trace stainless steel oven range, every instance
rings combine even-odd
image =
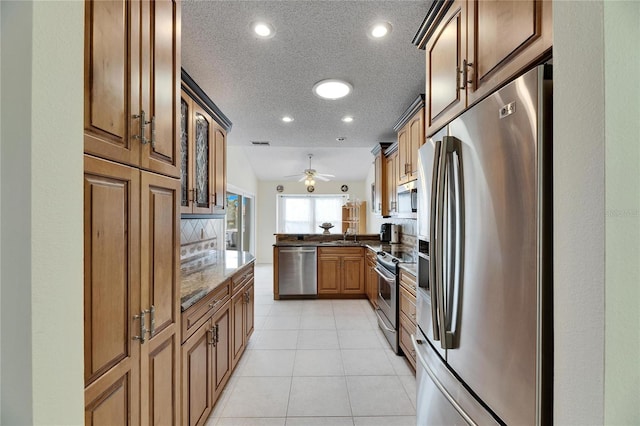
[[[389,252],[383,251],[378,252],[377,257],[376,271],[378,275],[378,294],[377,298],[378,306],[376,313],[379,327],[383,332],[390,345],[396,354],[400,354],[399,343],[398,339],[399,309],[398,303],[399,297],[399,263],[415,263],[415,257],[412,252],[397,250],[393,250]]]

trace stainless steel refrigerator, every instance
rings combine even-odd
[[[531,70],[472,107],[428,140],[419,151],[418,226],[419,249],[417,306],[418,326],[413,341],[417,356],[417,419],[419,425],[507,424],[512,425],[552,424],[552,255],[551,66],[545,65]]]

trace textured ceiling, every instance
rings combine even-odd
[[[314,153],[313,167],[322,173],[331,173],[341,180],[365,179],[372,160],[370,150],[378,141],[392,141],[396,138],[392,127],[403,112],[425,88],[424,52],[417,49],[411,42],[429,8],[430,1],[205,1],[184,0],[182,4],[182,66],[234,124],[228,138],[228,144],[243,147],[259,180],[277,180],[308,167],[307,153]],[[329,101],[316,98],[311,90],[315,82],[328,78],[341,78],[354,86],[352,94],[341,100]],[[373,40],[366,36],[368,27],[377,20],[389,21],[393,27],[391,34],[383,40]],[[250,23],[260,19],[271,23],[277,30],[272,39],[259,39],[250,32]],[[270,141],[271,147],[253,147],[250,141]],[[341,118],[346,115],[354,116],[353,123],[342,123]],[[295,118],[291,124],[280,120],[286,114]],[[335,141],[339,137],[346,137],[344,142]]]

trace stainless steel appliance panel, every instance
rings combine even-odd
[[[442,357],[446,358],[446,350],[441,347],[439,331],[440,327],[439,323],[437,305],[437,293],[435,275],[435,264],[430,261],[436,256],[433,251],[435,239],[435,223],[435,194],[435,187],[439,170],[438,168],[443,138],[448,135],[448,126],[431,137],[418,151],[418,208],[419,214],[417,218],[418,240],[418,259],[417,263],[418,283],[418,290],[416,296],[416,305],[417,323],[423,334],[431,343]]]
[[[441,343],[448,347],[446,358],[451,368],[506,424],[535,424],[539,422],[539,387],[540,285],[539,262],[542,233],[539,201],[543,197],[540,182],[542,142],[539,132],[539,100],[543,93],[542,72],[540,68],[524,75],[469,110],[449,125],[450,137],[444,137],[439,179],[442,184],[437,194],[441,221],[435,235],[441,239],[439,246],[438,295],[441,325]]]
[[[317,295],[317,264],[316,247],[280,247],[278,250],[278,279],[279,295],[283,296],[304,295]]]
[[[375,311],[378,318],[378,325],[383,332],[394,352],[398,353],[399,349],[398,340],[398,331],[397,317],[398,301],[397,276],[386,269],[385,267],[378,263],[374,269],[378,275],[378,294],[377,299],[379,308]]]
[[[433,425],[441,426],[458,425],[462,426],[473,425],[495,425],[499,424],[496,420],[467,390],[464,386],[447,368],[444,361],[438,356],[431,345],[422,339],[424,336],[417,337],[411,336],[416,354],[417,409],[418,425]]]

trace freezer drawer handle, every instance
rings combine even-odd
[[[416,360],[429,376],[432,381],[445,398],[449,401],[456,410],[464,419],[469,425],[477,426],[477,423],[470,417],[450,394],[438,379],[436,375],[427,363],[422,354],[423,349],[418,346],[424,345],[424,342],[415,338],[415,335],[411,334],[411,339],[416,355]]]

